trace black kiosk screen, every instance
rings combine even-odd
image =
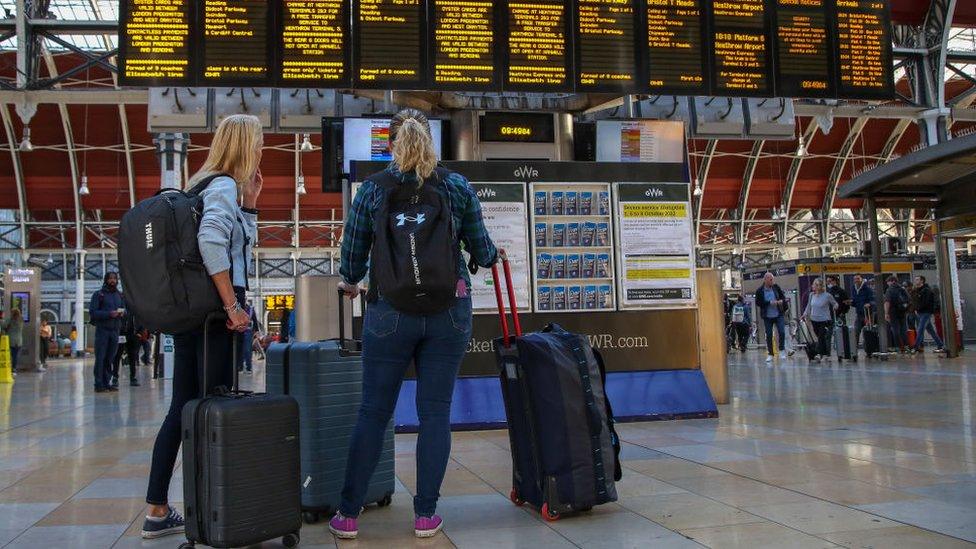
[[[268,38],[269,24],[269,2],[265,0],[204,0],[202,21],[203,41],[203,81],[212,85],[239,83],[263,83],[269,81],[270,61]]]
[[[777,0],[776,31],[777,70],[776,81],[777,96],[784,97],[832,98],[836,94],[831,67],[831,55],[826,0]]]
[[[881,0],[833,0],[835,5],[837,52],[837,65],[839,73],[839,95],[844,98],[859,99],[891,99],[894,95],[893,72],[889,17],[885,2]]]
[[[496,89],[498,84],[495,74],[495,14],[492,0],[431,0],[433,36],[433,64],[432,82],[435,89],[457,89],[475,91]]]

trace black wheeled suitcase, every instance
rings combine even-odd
[[[345,297],[339,296],[340,338],[336,340],[272,345],[268,351],[266,365],[266,390],[271,394],[288,394],[297,400],[299,406],[301,450],[301,504],[305,521],[311,523],[327,518],[337,510],[343,488],[350,441],[357,421],[361,400],[362,374],[361,341],[345,338],[344,307]],[[365,501],[383,506],[390,505],[395,488],[395,457],[392,420],[385,433],[382,453],[367,490]]]
[[[809,360],[814,360],[818,353],[817,349],[818,343],[816,339],[811,335],[812,333],[809,326],[805,320],[799,320],[797,324],[797,338],[798,342],[804,349]]]
[[[193,547],[195,543],[221,548],[248,546],[281,537],[285,548],[298,545],[301,525],[299,459],[299,415],[297,402],[291,396],[256,394],[237,390],[236,367],[234,371],[234,389],[218,388],[213,394],[188,402],[182,410],[184,495],[187,541],[181,548]],[[204,351],[203,379],[207,380],[208,356]],[[205,338],[214,318],[208,317],[205,327]],[[236,335],[233,356],[236,364],[237,342]]]
[[[874,322],[874,318],[870,307],[865,305],[865,324],[861,331],[862,335],[865,354],[867,358],[875,357],[881,352],[880,339],[876,324]]]
[[[496,266],[492,270],[503,335],[494,341],[500,371],[499,375],[508,424],[513,463],[513,487],[510,497],[517,506],[527,502],[539,509],[545,520],[552,521],[567,513],[586,511],[597,505],[616,501],[617,495],[614,482],[621,479],[619,459],[619,440],[614,429],[612,410],[604,389],[605,375],[601,357],[589,344],[585,336],[567,332],[558,326],[550,325],[540,332],[522,334],[508,260],[502,252],[502,259],[516,334],[510,337]]]

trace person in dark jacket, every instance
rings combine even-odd
[[[931,335],[936,345],[936,352],[941,352],[944,347],[944,343],[939,336],[935,327],[932,321],[933,316],[937,310],[936,294],[927,283],[925,277],[920,275],[915,278],[915,301],[916,313],[918,317],[918,325],[916,338],[915,351],[922,353],[923,349],[926,330]]]
[[[889,329],[892,337],[892,341],[903,353],[907,351],[907,317],[911,302],[910,296],[900,284],[897,276],[891,275],[887,281],[888,287],[885,293],[884,307],[886,320],[889,324]]]
[[[771,362],[775,355],[773,344],[773,326],[777,328],[778,343],[780,358],[785,358],[786,340],[785,328],[786,316],[789,306],[784,292],[775,281],[773,274],[766,272],[763,284],[756,292],[755,303],[764,323],[768,356],[765,362]]]
[[[130,386],[136,387],[140,385],[136,376],[136,369],[138,362],[138,355],[141,344],[138,339],[138,333],[135,319],[131,312],[126,312],[122,319],[122,328],[120,332],[120,343],[113,362],[113,368],[111,382],[111,387],[118,387],[119,373],[121,363],[124,355],[129,364],[130,382]]]
[[[121,294],[118,290],[118,275],[114,272],[107,272],[104,278],[102,288],[95,292],[90,301],[89,312],[91,323],[96,327],[95,342],[94,383],[96,393],[118,390],[110,386],[110,378],[112,370],[112,363],[117,351],[125,305]]]
[[[867,313],[873,307],[875,299],[874,291],[860,274],[854,276],[853,280],[854,284],[851,293],[851,303],[855,311],[856,316],[855,327],[855,341],[859,341],[861,333],[867,323]]]
[[[736,346],[741,352],[746,352],[752,321],[750,308],[745,301],[742,295],[737,295],[731,300],[730,317],[735,334]]]
[[[826,278],[826,290],[834,299],[838,306],[833,312],[834,320],[846,326],[847,324],[847,315],[851,309],[852,299],[848,292],[841,286],[839,277],[835,275],[828,275]]]

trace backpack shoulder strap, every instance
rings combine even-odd
[[[382,188],[387,189],[394,188],[399,185],[399,180],[391,173],[387,170],[383,170],[383,171],[375,173],[369,176],[367,180]]]
[[[202,179],[192,187],[186,191],[187,194],[198,195],[204,191],[214,180],[220,177],[231,177],[227,174],[223,173],[215,173],[217,174],[212,174]]]

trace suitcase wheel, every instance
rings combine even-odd
[[[295,532],[286,535],[282,537],[282,543],[284,547],[288,548],[292,548],[297,547],[300,541],[299,533]]]
[[[523,506],[525,503],[525,501],[519,498],[517,491],[513,488],[510,493],[510,500],[517,506]]]
[[[560,516],[559,513],[551,512],[549,508],[548,503],[543,503],[541,510],[541,514],[544,520],[548,522],[553,522],[559,520]]]
[[[378,501],[377,504],[379,507],[383,507],[390,506],[392,503],[392,494],[387,494],[384,498]]]
[[[302,513],[303,521],[307,524],[314,524],[318,522],[321,518],[320,513],[312,511],[306,511]]]

